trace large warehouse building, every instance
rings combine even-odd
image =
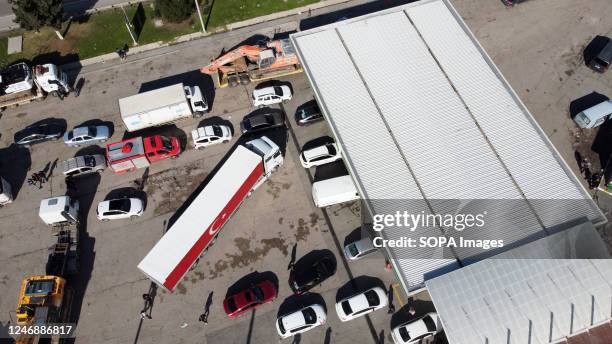
[[[293,34],[291,38],[321,108],[342,151],[345,163],[363,199],[363,204],[370,216],[393,213],[406,208],[413,213],[436,214],[455,214],[467,210],[485,209],[487,220],[485,228],[476,234],[465,232],[461,235],[479,239],[503,240],[505,247],[487,254],[476,248],[436,249],[421,247],[387,247],[387,254],[404,289],[409,293],[425,287],[426,282],[479,269],[497,271],[499,267],[479,265],[495,259],[484,259],[583,225],[594,227],[607,220],[536,122],[447,0],[423,0],[410,4]],[[430,226],[419,232],[419,236],[438,237],[454,236],[447,227]],[[416,235],[398,227],[387,227],[380,233],[384,239],[393,239]],[[492,343],[475,330],[457,343]],[[611,284],[610,260],[597,267],[604,273],[598,282]],[[543,271],[551,266],[534,264],[532,272]],[[599,297],[612,297],[609,287]],[[555,338],[569,333],[564,329],[555,334]],[[515,268],[519,266],[510,264],[504,267]]]

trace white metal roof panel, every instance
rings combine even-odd
[[[519,244],[550,234],[550,227],[586,216],[596,223],[606,220],[579,182],[566,165],[447,1],[441,0],[424,0],[418,2],[294,34],[291,38],[315,92],[315,96],[343,152],[350,171],[370,212],[384,214],[397,209],[397,200],[424,199],[426,204],[412,212],[453,213],[457,208],[456,199],[522,199],[505,211],[499,211],[503,204],[491,204],[491,228],[478,234],[480,239],[503,239],[506,244]],[[430,271],[444,269],[449,262],[441,260],[430,266],[416,259],[401,259],[405,248],[388,249],[390,256],[399,258],[395,265],[407,286],[417,283]],[[477,251],[466,249],[453,252],[461,260],[471,258]],[[406,236],[405,232],[391,228],[383,234],[389,238]],[[551,205],[548,199],[561,200],[568,199],[581,201],[580,206],[570,202]],[[431,236],[441,233],[439,228],[432,228]],[[431,252],[430,257],[439,257],[439,252]]]
[[[119,99],[119,105],[122,118],[129,117],[130,115],[142,113],[163,107],[186,102],[186,96],[183,88],[183,84],[177,84],[169,86],[145,92]]]
[[[195,244],[205,231],[217,217],[247,179],[261,162],[261,157],[257,154],[242,146],[238,146],[200,193],[185,210],[177,220],[142,260],[137,267],[151,278],[162,285],[169,275]]]

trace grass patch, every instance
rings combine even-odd
[[[318,2],[320,0],[215,0],[208,24],[209,29],[241,21],[252,18],[292,9],[295,8]]]
[[[23,53],[7,55],[7,38],[0,38],[0,64],[5,65],[20,60],[28,60],[38,63],[52,62],[58,64],[89,58],[112,52],[126,44],[133,48],[133,42],[125,26],[123,12],[119,9],[112,9],[76,19],[71,23],[65,22],[61,31],[68,29],[64,40],[59,39],[52,28],[42,28],[39,33],[29,31],[24,32]],[[137,39],[139,45],[162,41],[167,42],[178,36],[200,31],[200,24],[196,14],[181,23],[165,23],[160,27],[155,27],[154,11],[151,4],[143,4],[145,20],[140,35]],[[135,4],[125,8],[128,18],[133,18],[137,8]]]

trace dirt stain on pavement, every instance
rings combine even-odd
[[[16,115],[17,118],[21,118],[27,116],[27,113],[23,112],[21,112],[17,114]]]
[[[268,193],[272,195],[273,197],[273,199],[275,199],[279,198],[281,191],[282,188],[281,187],[279,184],[274,182],[269,179],[268,179],[266,183],[267,187],[268,187],[266,191]]]
[[[148,180],[146,190],[155,208],[154,212],[156,216],[176,211],[199,186],[206,178],[209,173],[195,164],[197,163],[192,163],[180,169],[172,169],[151,175]]]
[[[183,295],[187,293],[187,289],[183,284],[182,282],[180,283],[176,286],[176,288],[179,294],[183,294]]]

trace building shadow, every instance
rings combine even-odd
[[[407,303],[393,314],[391,318],[391,329],[406,323],[411,322],[420,318],[424,316],[425,314],[436,311],[433,302],[429,301],[409,299]],[[410,314],[410,310],[412,307],[415,311],[414,315]]]
[[[589,66],[589,63],[598,55],[601,50],[605,47],[609,40],[607,37],[598,35],[593,38],[593,40],[587,44],[583,51],[583,58],[585,65]]]
[[[609,162],[609,159],[612,153],[612,121],[608,120],[598,127],[596,135],[592,143],[591,148],[592,151],[598,154],[599,159],[601,168],[605,169]]]

